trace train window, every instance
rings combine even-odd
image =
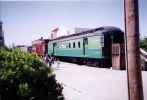
[[[66,48],[68,48],[68,45],[66,45]]]
[[[69,42],[69,48],[71,48],[71,44]]]
[[[104,46],[104,36],[102,36],[100,37],[101,45],[103,48]]]
[[[80,42],[78,42],[78,46],[80,49]]]
[[[53,47],[57,46],[57,43],[53,43]]]
[[[73,42],[73,48],[75,48],[75,42]]]
[[[88,45],[88,38],[84,38],[84,43]]]
[[[104,36],[102,36],[100,38],[102,43],[103,41],[104,43]]]

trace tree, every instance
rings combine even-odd
[[[144,38],[144,39],[140,41],[140,47],[144,49],[146,52],[147,50],[147,38]]]
[[[62,100],[64,99],[62,93],[62,91],[63,87],[55,80],[55,76],[50,68],[48,68],[46,64],[41,61],[41,59],[29,53],[24,52],[20,50],[16,49],[0,48],[0,90],[1,100]]]

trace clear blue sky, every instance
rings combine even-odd
[[[42,35],[44,38],[48,38],[50,34],[49,34],[52,29],[56,27],[59,27],[60,31],[63,32],[62,30],[69,30],[75,27],[79,27],[94,28],[102,26],[115,26],[121,28],[123,31],[124,27],[124,23],[123,6],[123,0],[103,0],[91,1],[93,0],[85,1],[84,0],[78,1],[79,0],[73,1],[63,1],[60,0],[56,1],[43,1],[45,2],[39,1],[31,1],[27,2],[21,1],[12,1],[14,2],[6,1],[0,1],[0,18],[3,22],[3,28],[5,35],[5,41],[7,45],[11,45],[13,43],[16,45],[23,44],[30,45],[32,40],[40,38]],[[139,0],[140,22],[140,30],[141,36],[147,36],[147,12],[146,14],[147,6],[147,0]]]

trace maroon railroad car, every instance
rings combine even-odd
[[[41,39],[34,40],[32,43],[32,53],[34,53],[41,57],[43,57],[47,52],[48,46],[47,48],[49,40],[47,39],[39,38]]]

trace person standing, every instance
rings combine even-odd
[[[47,53],[44,57],[44,61],[47,65],[48,63],[48,57]]]
[[[52,65],[52,57],[50,56],[48,56],[48,65],[50,69]]]
[[[51,59],[53,65],[54,63],[54,56],[51,56]]]

